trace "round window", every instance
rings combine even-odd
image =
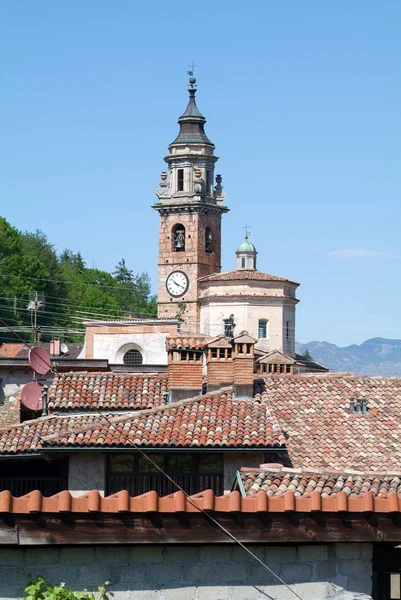
[[[143,361],[143,358],[141,352],[135,349],[131,349],[124,354],[123,361],[125,365],[131,366],[138,365],[142,365]]]

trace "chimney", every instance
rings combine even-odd
[[[169,400],[173,402],[196,395],[202,394],[203,374],[203,350],[205,342],[204,338],[189,338],[182,336],[166,339],[166,347],[168,354],[168,380]]]
[[[349,412],[351,413],[355,413],[355,401],[354,397],[350,397],[349,402]]]
[[[206,348],[207,380],[207,390],[212,391],[227,386],[231,386],[234,381],[234,367],[232,353],[232,345],[230,340],[223,335],[222,335],[207,343]]]
[[[47,404],[48,390],[48,386],[46,385],[44,385],[42,389],[42,417],[48,415],[48,408]]]
[[[254,347],[257,340],[249,335],[247,331],[242,331],[239,335],[232,339],[233,351],[234,375],[234,386],[236,397],[245,398],[253,398],[254,364]]]
[[[60,356],[60,339],[55,339],[57,340],[53,340],[53,342],[54,356]]]

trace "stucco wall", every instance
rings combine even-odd
[[[251,335],[258,339],[258,328],[259,320],[263,319],[267,320],[267,337],[262,341],[263,349],[267,351],[275,349],[285,351],[284,328],[284,315],[285,305],[279,300],[274,300],[244,299],[240,301],[228,298],[223,300],[217,298],[201,305],[200,318],[200,328],[203,333],[213,337],[223,333],[223,320],[228,318],[233,314],[236,327],[234,332],[238,333],[244,329]],[[288,312],[293,315],[292,319],[295,320],[295,307],[290,306]]]
[[[142,333],[121,334],[117,333],[109,334],[95,334],[93,341],[93,358],[97,358],[108,359],[110,363],[123,364],[123,356],[125,352],[132,348],[138,349],[141,353],[143,357],[143,364],[154,364],[156,365],[167,364],[167,354],[165,344],[166,334],[157,332],[153,333],[148,332]]]
[[[93,490],[97,490],[104,496],[106,481],[106,455],[101,453],[97,454],[93,453],[80,453],[69,455],[69,464],[68,487],[71,494],[76,497]]]
[[[264,463],[264,451],[255,451],[250,452],[224,452],[224,493],[231,491],[237,471],[238,471],[243,467],[250,467],[254,468],[257,465]]]
[[[131,547],[122,545],[109,547],[64,547],[58,548],[0,549],[0,600],[16,600],[21,597],[26,574],[43,576],[52,584],[64,582],[75,590],[87,589],[93,591],[106,581],[111,581],[109,588],[115,600],[264,600],[268,598],[278,600],[292,600],[296,597],[240,547],[228,545],[213,546],[207,545],[189,546],[139,546]],[[276,572],[304,600],[371,600],[371,588],[372,548],[370,544],[336,544],[332,545],[286,546],[252,546],[252,550]]]

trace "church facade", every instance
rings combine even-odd
[[[159,214],[158,291],[158,317],[152,320],[135,319],[130,321],[93,321],[86,323],[87,333],[82,358],[107,358],[111,364],[123,364],[130,366],[167,365],[166,339],[174,335],[203,336],[210,339],[221,336],[232,338],[244,331],[257,340],[255,358],[266,363],[266,355],[271,355],[281,363],[280,372],[287,372],[285,364],[296,365],[295,342],[295,319],[297,282],[257,270],[257,252],[246,231],[245,239],[236,249],[236,269],[229,272],[221,272],[221,217],[229,210],[225,203],[221,174],[215,173],[217,160],[214,145],[205,133],[206,120],[196,105],[196,79],[191,75],[189,82],[189,98],[186,110],[178,119],[179,129],[178,135],[168,148],[169,154],[164,158],[168,168],[161,173],[161,181],[156,193],[158,201],[152,206]]]

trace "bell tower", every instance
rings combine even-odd
[[[214,154],[215,145],[207,138],[204,130],[205,118],[198,109],[195,101],[196,83],[193,73],[189,71],[189,100],[187,108],[178,121],[180,127],[178,135],[169,146],[169,153],[164,159],[168,166],[168,172],[162,171],[160,186],[156,193],[159,200],[153,206],[160,216],[158,274],[158,318],[173,318],[179,316],[183,319],[185,330],[195,333],[199,330],[198,278],[221,271],[221,215],[229,209],[222,204],[226,195],[223,191],[221,174],[215,175],[215,165],[218,159]]]

